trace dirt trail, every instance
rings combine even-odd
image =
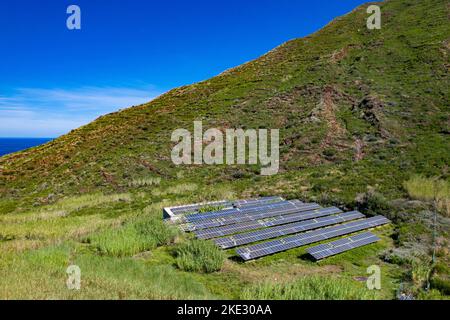
[[[365,154],[364,154],[363,150],[365,146],[364,141],[358,138],[356,138],[355,143],[355,153],[354,160],[358,162],[359,161],[363,160]]]
[[[323,162],[322,152],[328,148],[332,148],[339,152],[351,149],[355,152],[354,157],[354,161],[360,161],[364,159],[365,154],[364,150],[365,144],[363,140],[357,137],[351,138],[346,128],[342,126],[336,115],[337,108],[336,101],[344,101],[353,105],[355,102],[354,98],[339,91],[331,85],[324,87],[320,102],[314,114],[314,116],[325,122],[327,126],[327,131],[325,136],[321,142],[318,151],[310,157],[314,163],[319,163]],[[351,139],[355,141],[352,142],[348,141]]]
[[[344,137],[346,134],[346,129],[341,126],[336,117],[335,110],[336,112],[336,107],[333,100],[333,96],[337,93],[331,86],[327,86],[324,91],[322,99],[320,103],[321,115],[326,122],[329,129],[325,138],[321,143],[321,147],[325,147],[332,144],[332,141],[340,137]]]

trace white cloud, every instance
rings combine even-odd
[[[161,94],[152,87],[137,89],[113,87],[84,87],[71,90],[61,89],[21,88],[6,96],[0,96],[0,136],[21,137],[55,137],[61,135],[90,122],[99,116],[128,107],[148,102]]]

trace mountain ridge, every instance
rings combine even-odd
[[[445,118],[448,114],[448,91],[444,84],[448,81],[449,49],[445,44],[450,30],[442,20],[449,9],[442,0],[435,0],[425,3],[418,1],[391,0],[380,4],[383,15],[382,30],[367,30],[365,24],[367,3],[336,19],[322,29],[304,38],[290,40],[256,59],[225,71],[217,76],[194,84],[173,89],[148,103],[108,114],[45,145],[0,158],[0,193],[15,198],[28,192],[38,197],[51,193],[80,192],[97,188],[114,189],[143,173],[175,179],[177,168],[170,161],[170,133],[177,128],[191,128],[193,120],[203,120],[208,127],[227,128],[281,128],[282,173],[326,165],[346,166],[349,171],[355,162],[392,161],[397,168],[413,153],[416,147],[422,153],[428,149],[424,140],[433,139],[432,144],[445,151],[449,147],[444,138],[448,125]],[[433,152],[423,161],[431,161],[423,171],[427,174],[441,175],[446,173],[433,168],[433,162],[441,166],[449,157]],[[208,176],[216,180],[223,176],[223,168],[208,167],[209,172],[193,167],[185,170],[194,177]],[[225,170],[228,174],[243,171],[245,175],[252,175],[255,169],[233,167]],[[415,163],[408,163],[407,172],[419,171]],[[48,179],[65,186],[57,188],[48,185]],[[419,106],[425,101],[431,105],[431,111]],[[417,121],[413,113],[430,116]],[[430,34],[420,27],[437,27]],[[410,134],[419,134],[413,142],[409,141]]]

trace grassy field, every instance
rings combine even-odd
[[[0,298],[53,299],[222,299],[394,299],[399,284],[405,281],[411,272],[408,264],[393,263],[383,256],[395,246],[393,238],[397,229],[392,225],[374,230],[383,241],[316,263],[305,257],[306,247],[291,250],[248,263],[244,263],[235,258],[234,250],[223,252],[207,242],[193,241],[190,236],[162,222],[162,207],[176,200],[187,203],[211,199],[212,195],[198,183],[195,193],[179,184],[177,193],[165,193],[167,198],[163,200],[152,192],[156,186],[142,186],[123,194],[102,195],[98,194],[62,200],[22,215],[12,214],[1,214],[0,235],[0,275],[3,280],[0,284]],[[366,268],[372,265],[380,265],[382,272],[382,290],[370,292],[365,286]],[[67,275],[66,270],[69,265],[79,265],[82,273],[81,291],[69,291],[66,286]],[[240,193],[251,194],[256,190],[240,191],[245,186],[238,184],[235,192],[230,184],[217,187],[225,195]],[[159,184],[160,192],[172,189]],[[219,191],[213,198],[220,200],[223,196]],[[423,294],[422,285],[418,284],[418,293]],[[436,297],[445,297],[437,291]],[[66,214],[55,214],[62,211]]]

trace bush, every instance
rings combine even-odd
[[[419,300],[448,300],[448,298],[439,291],[434,289],[428,291],[424,290],[419,291],[417,298]]]
[[[446,279],[439,277],[433,277],[430,284],[431,284],[431,288],[435,289],[442,293],[443,295],[447,295],[450,296],[450,281]]]
[[[336,154],[336,150],[331,148],[330,148],[323,150],[323,154],[327,160],[333,160],[335,158]]]
[[[388,215],[390,208],[388,202],[383,195],[377,192],[373,188],[369,188],[367,192],[362,194],[359,194],[356,199],[356,205],[358,210],[370,216],[373,216],[381,214]]]
[[[314,277],[305,277],[291,283],[270,283],[268,282],[244,289],[240,299],[249,300],[366,300],[375,298],[374,292],[367,289],[363,284],[348,280],[338,278],[330,277],[312,276]]]
[[[207,241],[194,240],[180,245],[176,251],[176,263],[179,269],[187,271],[209,273],[221,270],[225,259],[225,254],[214,243]]]

